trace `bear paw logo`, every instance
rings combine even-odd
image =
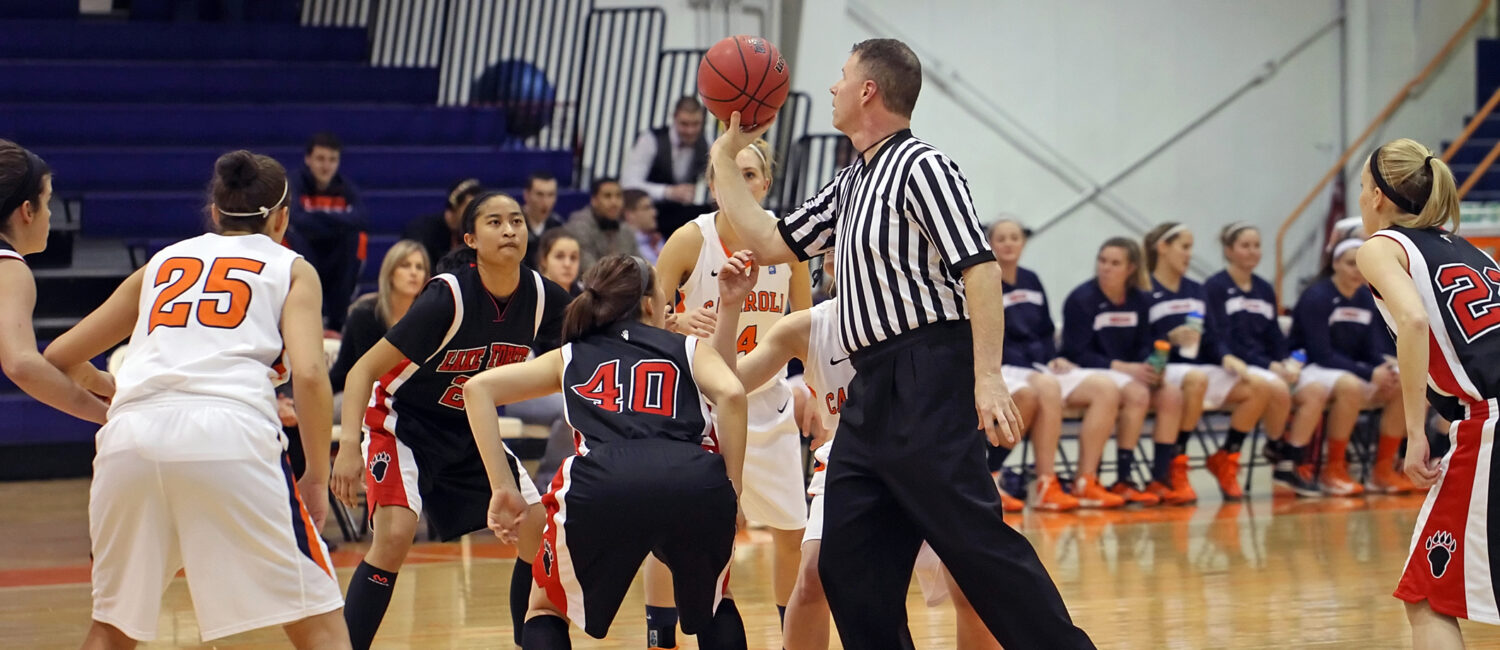
[[[552,545],[549,541],[544,540],[542,547],[542,566],[544,574],[550,577],[553,575],[553,568],[555,561],[554,551]]]
[[[1457,549],[1457,543],[1452,534],[1446,531],[1437,531],[1426,540],[1425,545],[1431,572],[1434,578],[1441,578],[1444,574]]]
[[[369,468],[371,474],[377,482],[383,482],[390,463],[390,455],[386,452],[378,452],[375,456]]]

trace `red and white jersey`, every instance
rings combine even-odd
[[[854,370],[847,354],[842,349],[838,328],[839,324],[836,300],[827,300],[809,309],[810,323],[807,357],[804,364],[804,379],[813,392],[816,412],[822,425],[830,432],[836,431],[839,423],[841,409],[846,399],[849,385],[854,375]]]
[[[272,373],[284,374],[279,362],[284,350],[280,329],[283,306],[290,288],[292,263],[300,256],[263,235],[226,236],[206,234],[169,246],[153,256],[144,269],[137,322],[130,340],[129,350],[116,378],[117,389],[109,414],[145,403],[208,397],[237,402],[259,411],[279,432]]]
[[[791,265],[777,264],[761,267],[755,288],[746,298],[739,321],[741,330],[736,337],[736,349],[741,356],[754,349],[760,337],[766,335],[771,327],[788,312]],[[683,295],[677,310],[684,312],[706,307],[718,310],[719,296],[718,273],[731,253],[720,240],[715,224],[716,212],[702,215],[692,221],[701,231],[704,240],[698,258],[691,274],[680,290]],[[779,419],[779,409],[785,409],[792,394],[782,380],[786,374],[784,368],[764,385],[751,389],[749,399],[749,425],[753,429],[768,418]]]

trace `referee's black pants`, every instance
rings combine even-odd
[[[972,335],[968,321],[928,325],[854,354],[855,372],[828,468],[824,531],[819,569],[828,602],[845,649],[913,648],[905,608],[914,559],[924,538],[933,547],[990,631],[1007,648],[1093,648],[1088,636],[1073,624],[1058,591],[1027,540],[1003,522],[997,489],[986,466],[986,440],[975,413]]]

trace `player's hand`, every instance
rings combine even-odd
[[[1403,466],[1404,473],[1418,488],[1427,489],[1434,485],[1442,475],[1440,460],[1429,459],[1429,444],[1425,432],[1411,434],[1407,435],[1407,449]]]
[[[327,483],[320,481],[313,481],[306,478],[298,482],[298,491],[303,505],[317,530],[321,530],[325,522],[329,507],[328,493],[329,489]]]
[[[715,331],[717,319],[717,314],[712,308],[701,307],[691,313],[679,314],[675,324],[679,333],[694,336],[705,339],[709,338]]]
[[[991,446],[999,446],[1003,443],[1014,444],[1019,441],[1023,426],[1022,419],[1002,378],[998,372],[992,375],[976,377],[975,388],[975,403],[980,429],[984,430]]]
[[[1295,388],[1300,376],[1301,366],[1294,361],[1290,360],[1284,362],[1273,362],[1269,369],[1291,387]]]
[[[1150,387],[1155,387],[1160,383],[1161,377],[1150,364],[1139,362],[1135,363],[1115,361],[1111,365],[1111,369],[1129,375],[1133,379]]]
[[[1058,357],[1049,362],[1048,369],[1055,374],[1065,374],[1079,368],[1066,358]]]
[[[712,145],[711,154],[715,156],[724,155],[732,158],[763,136],[775,121],[774,116],[763,123],[755,126],[749,132],[741,130],[741,114],[736,111],[731,114],[728,126]]]
[[[831,440],[834,432],[826,428],[823,424],[818,411],[822,407],[815,398],[810,398],[802,415],[801,425],[805,436],[810,439],[809,450],[816,450]]]
[[[740,250],[729,257],[719,270],[718,277],[720,304],[740,305],[753,289],[758,279],[759,267],[754,262],[754,254],[747,250]]]
[[[1185,325],[1181,325],[1168,332],[1168,339],[1174,346],[1181,347],[1191,347],[1201,343],[1202,333],[1200,329]]]
[[[527,504],[517,489],[498,489],[493,491],[487,514],[487,526],[501,542],[514,545],[518,542],[520,529],[527,513]]]
[[[1246,376],[1248,372],[1248,365],[1244,361],[1233,355],[1225,355],[1221,362],[1222,367],[1226,370],[1239,376]]]
[[[359,490],[364,478],[365,467],[358,444],[340,444],[330,477],[330,485],[335,496],[340,502],[351,508],[357,507]]]
[[[748,521],[742,510],[744,509],[737,504],[736,519],[736,532],[744,532],[748,527]]]
[[[277,412],[279,420],[284,427],[297,427],[298,421],[293,400],[285,395],[277,397]]]

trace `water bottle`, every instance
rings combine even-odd
[[[1158,374],[1164,371],[1164,369],[1170,355],[1171,345],[1168,341],[1162,340],[1157,340],[1154,344],[1154,349],[1145,362]]]
[[[1291,352],[1290,358],[1294,361],[1301,367],[1306,365],[1308,357],[1305,350],[1299,349]]]
[[[1197,331],[1201,334],[1203,330],[1203,323],[1204,321],[1202,312],[1195,311],[1188,314],[1185,321],[1185,325]],[[1190,346],[1181,346],[1179,352],[1182,357],[1189,359],[1196,359],[1199,351],[1199,344],[1195,343]]]

